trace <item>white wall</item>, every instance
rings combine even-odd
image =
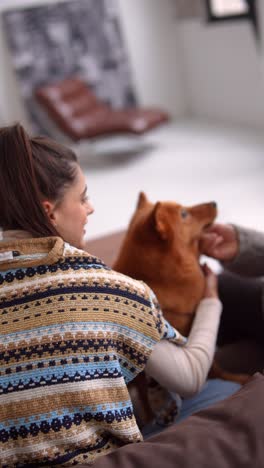
[[[184,59],[186,96],[189,108],[193,116],[238,124],[239,123],[264,128],[264,71],[263,52],[257,45],[252,28],[249,22],[244,21],[238,22],[229,22],[209,25],[205,22],[192,21],[180,24],[180,29],[177,33],[181,40]],[[260,16],[260,22],[264,17],[264,12]]]
[[[123,30],[130,53],[134,74],[136,84],[141,102],[145,105],[156,105],[165,107],[175,116],[180,116],[186,113],[186,103],[184,91],[184,80],[181,50],[177,37],[178,24],[175,17],[173,3],[169,0],[119,0],[120,12],[123,26]]]
[[[263,77],[264,75],[264,3],[262,0],[258,0],[258,4],[257,2],[258,8],[258,15],[260,34],[260,45],[259,50],[261,57],[261,62]]]
[[[130,50],[137,86],[143,102],[147,104],[154,103],[161,105],[165,102],[174,115],[186,115],[234,124],[239,124],[263,128],[264,124],[264,1],[258,1],[262,48],[256,42],[252,26],[248,21],[213,24],[196,20],[177,23],[173,10],[174,0],[119,0],[127,42]],[[153,55],[145,54],[154,49]]]

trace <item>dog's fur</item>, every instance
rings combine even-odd
[[[205,278],[199,263],[200,252],[199,243],[201,235],[205,227],[213,222],[217,214],[217,208],[215,202],[201,204],[189,207],[185,207],[173,202],[158,202],[154,204],[150,202],[144,192],[140,192],[136,210],[131,220],[117,259],[114,265],[115,270],[137,279],[142,280],[148,284],[155,293],[161,306],[164,315],[175,328],[185,336],[189,335],[196,307],[203,296],[205,284]],[[227,380],[231,380],[244,383],[248,380],[248,376],[243,374],[236,375],[222,370],[214,363],[210,376],[217,376]]]
[[[204,286],[204,276],[199,263],[199,240],[204,227],[213,222],[217,213],[216,204],[213,202],[189,207],[185,207],[173,202],[163,202],[151,203],[141,191],[136,210],[128,228],[124,241],[115,264],[114,269],[137,279],[145,281],[154,291],[161,305],[165,317],[184,335],[188,335],[191,325],[195,308],[203,296]]]

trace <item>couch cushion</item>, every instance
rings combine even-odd
[[[85,245],[85,250],[103,260],[108,266],[112,266],[116,258],[125,235],[125,230],[121,230],[123,231],[118,231],[114,233],[106,235],[87,241]]]
[[[264,377],[260,374],[256,374],[240,391],[223,401],[190,417],[181,423],[166,430],[160,434],[136,445],[128,445],[98,459],[94,464],[93,468],[144,468],[148,467],[155,468],[203,468],[260,468],[264,466],[264,423]],[[79,465],[80,468],[86,465]]]

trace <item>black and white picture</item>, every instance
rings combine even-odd
[[[129,107],[136,104],[128,55],[122,36],[119,21],[117,0],[72,0],[23,9],[19,8],[8,11],[3,14],[4,25],[13,65],[17,76],[21,94],[24,99],[26,106],[34,131],[43,131],[34,100],[34,90],[41,85],[50,84],[65,78],[77,76],[83,79],[93,90],[96,95],[111,105],[116,108]]]

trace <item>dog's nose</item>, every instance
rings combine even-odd
[[[213,208],[217,208],[217,203],[214,201],[212,201],[211,204]]]

